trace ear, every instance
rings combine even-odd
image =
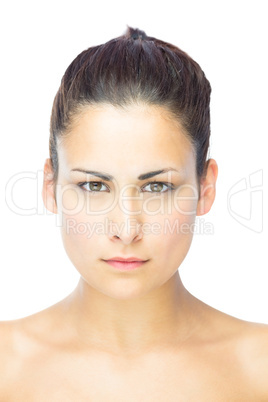
[[[207,168],[206,175],[201,179],[200,188],[200,194],[197,206],[197,211],[196,215],[199,216],[208,213],[212,206],[215,198],[216,192],[216,182],[218,174],[218,167],[216,161],[213,159],[209,159],[207,162]]]
[[[54,174],[52,166],[51,159],[49,158],[45,160],[44,169],[43,187],[42,192],[42,196],[44,204],[47,210],[48,210],[53,213],[57,214],[57,206],[55,196],[55,189]]]

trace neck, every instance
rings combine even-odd
[[[98,291],[87,284],[82,277],[73,293],[67,298],[65,306],[68,310],[68,316],[71,320],[71,325],[79,335],[80,341],[91,346],[99,347],[103,350],[114,352],[127,352],[134,351],[143,353],[155,347],[169,347],[184,341],[193,333],[197,326],[196,299],[184,288],[178,271],[165,284],[142,297],[124,300],[112,298]]]

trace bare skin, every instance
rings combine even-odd
[[[212,308],[190,294],[182,284],[178,269],[188,252],[193,235],[190,228],[196,216],[209,212],[214,200],[218,166],[214,160],[209,161],[206,176],[202,179],[199,197],[193,197],[197,183],[195,171],[195,159],[191,144],[179,126],[169,119],[163,109],[139,106],[123,112],[107,106],[85,110],[75,122],[67,139],[59,145],[59,175],[55,184],[49,159],[45,163],[43,197],[46,208],[62,217],[61,233],[66,252],[81,276],[78,285],[68,297],[45,310],[25,318],[0,323],[0,401],[49,401],[53,402],[70,401],[118,402],[209,401],[268,401],[268,326],[236,319]],[[105,182],[104,191],[93,194],[87,184],[83,190],[77,184],[101,179],[77,172],[77,168],[105,172],[115,177],[118,188],[125,188],[127,196],[125,210],[117,204],[110,211],[107,206],[117,193],[115,182]],[[103,261],[119,255],[138,257],[148,261],[140,268],[127,272],[120,272]],[[145,233],[137,226],[126,229],[126,225],[130,218],[141,225],[158,223],[163,228],[167,220],[171,224],[179,220],[185,231],[162,233]],[[88,235],[74,229],[86,224],[103,223],[106,217],[118,224],[115,230]],[[176,190],[161,194],[158,199],[148,184],[153,181],[171,183],[179,190],[178,208],[174,208]],[[136,179],[141,173],[158,170],[167,166],[175,168],[180,173],[170,172],[140,182]],[[93,211],[102,213],[90,215],[86,209],[87,202]],[[146,188],[143,199],[138,198],[140,190]],[[173,206],[168,210],[168,194]],[[152,215],[162,204],[161,212]],[[129,212],[141,211],[133,216]]]
[[[267,381],[268,363],[268,329],[266,325],[251,323],[234,318],[218,311],[204,304],[182,288],[192,324],[191,330],[185,331],[184,337],[176,336],[176,324],[173,334],[167,334],[162,340],[158,339],[147,346],[133,343],[129,349],[107,344],[104,332],[100,340],[88,338],[78,323],[75,308],[79,284],[75,291],[65,299],[53,306],[29,317],[9,322],[2,322],[0,326],[1,340],[1,361],[0,400],[4,402],[18,401],[27,402],[36,401],[40,402],[81,401],[151,401],[205,401],[267,401],[268,391]]]

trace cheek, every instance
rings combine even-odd
[[[180,263],[187,253],[189,249],[192,240],[194,229],[195,217],[192,215],[181,214],[174,210],[173,213],[164,217],[160,220],[159,218],[154,230],[154,224],[151,225],[152,230],[150,235],[153,245],[153,249],[156,255],[160,256],[165,261],[170,261],[174,258],[178,260],[177,262]]]
[[[75,185],[69,184],[59,186],[57,198],[58,202],[58,209],[60,216],[60,220],[61,232],[64,246],[68,255],[72,255],[72,260],[76,252],[78,258],[82,259],[92,253],[93,245],[94,243],[94,250],[97,250],[98,244],[101,240],[101,234],[103,235],[106,229],[105,225],[105,214],[102,213],[111,206],[111,201],[104,197],[86,197],[82,190]]]
[[[194,233],[197,202],[196,198],[192,193],[192,189],[185,186],[177,194],[173,194],[169,204],[166,198],[161,212],[161,208],[160,200],[152,200],[148,206],[147,214],[144,218],[145,222],[143,226],[144,242],[151,252],[151,254],[160,270],[168,264],[171,274],[178,268],[185,257],[190,247]],[[156,215],[151,217],[148,212],[150,204],[150,211],[158,211]]]
[[[143,223],[143,238],[138,247],[144,248],[144,254],[150,258],[154,259],[154,263],[161,269],[168,261],[171,270],[177,269],[185,257],[189,249],[193,235],[193,231],[197,201],[190,186],[182,186],[178,190],[171,193],[169,198],[163,197],[152,199],[152,197],[144,197],[141,215],[136,216],[137,220],[141,219]],[[69,257],[78,270],[83,269],[89,262],[105,256],[105,246],[112,246],[107,236],[109,232],[108,223],[113,217],[113,210],[109,212],[98,214],[96,213],[88,214],[85,202],[85,198],[71,186],[68,188],[66,187],[62,193],[62,204],[61,215],[62,219],[61,230],[63,242],[66,252]],[[136,218],[131,216],[130,219]]]
[[[109,194],[104,192],[100,193],[102,194],[88,196],[87,193],[78,186],[73,184],[68,183],[66,184],[59,184],[57,187],[57,201],[58,209],[64,214],[73,216],[85,213],[88,213],[89,217],[92,216],[100,216],[105,214],[113,209],[116,205],[116,198],[114,193]]]
[[[185,222],[189,222],[191,220],[191,216],[195,218],[199,196],[197,187],[195,185],[189,184],[184,184],[177,189],[174,194],[174,199],[173,203],[175,210],[179,213],[181,217]]]
[[[105,230],[105,222],[103,217],[97,216],[89,216],[83,211],[75,214],[67,213],[69,214],[62,213],[61,232],[63,244],[67,254],[77,269],[79,270],[88,265],[91,259],[93,261],[104,256],[100,254],[103,252],[103,238]]]
[[[58,207],[63,214],[67,214],[74,215],[78,213],[83,209],[84,205],[84,200],[79,193],[79,188],[76,186],[72,184],[60,184],[62,185],[58,185],[57,192],[57,201]]]

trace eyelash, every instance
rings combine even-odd
[[[167,190],[158,192],[159,191],[151,191],[151,193],[156,194],[161,194],[174,190],[175,186],[172,184],[159,181],[153,181],[148,183],[142,187],[146,187],[151,184],[162,184],[166,186],[167,188]],[[83,188],[84,185],[92,183],[97,184],[101,184],[106,186],[109,188],[104,182],[100,181],[88,181],[86,182],[78,183],[78,186],[84,191],[95,194],[98,193],[104,192],[105,191],[101,191],[87,190]]]

